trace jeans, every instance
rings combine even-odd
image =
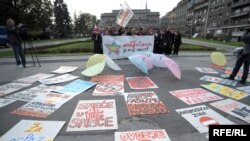
[[[234,68],[232,73],[230,77],[234,78],[237,74],[242,64],[244,63],[243,71],[243,75],[241,80],[245,82],[246,82],[248,76],[249,66],[249,56],[248,54],[244,54],[240,56],[239,56],[237,60]]]
[[[18,65],[22,64],[24,67],[26,64],[26,62],[23,50],[22,46],[18,45],[12,45],[12,46],[14,53],[16,61],[17,66]],[[21,57],[21,62],[20,60]]]

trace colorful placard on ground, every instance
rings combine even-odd
[[[111,81],[124,81],[125,80],[124,75],[95,75],[97,76],[93,76],[90,81],[94,82],[98,82]]]
[[[236,89],[243,91],[249,94],[250,94],[250,86],[245,86],[243,87],[237,87]]]
[[[158,88],[158,86],[148,77],[127,77],[126,79],[131,89],[147,89]]]
[[[32,100],[39,95],[46,95],[50,93],[51,91],[61,88],[61,86],[47,86],[42,84],[37,86],[36,86],[29,89],[24,90],[20,92],[9,95],[4,98],[7,98],[17,100],[24,101],[28,102]]]
[[[69,74],[66,74],[59,76],[48,79],[39,80],[39,82],[43,83],[44,84],[51,85],[52,84],[56,84],[69,81],[73,80],[78,78],[80,76],[76,76]]]
[[[61,66],[61,67],[51,72],[61,74],[65,73],[69,73],[74,71],[79,67],[65,66]]]
[[[15,82],[22,83],[26,83],[31,84],[37,81],[49,78],[49,77],[53,77],[55,75],[53,74],[47,74],[43,73],[39,73],[34,75],[33,75],[23,78],[16,80],[15,81]]]
[[[67,94],[77,95],[96,85],[96,83],[82,80],[78,79],[64,86],[60,89],[55,90],[55,92],[57,92]]]
[[[1,98],[0,99],[0,108],[1,108],[10,104],[16,101],[16,100],[9,99]]]
[[[74,97],[72,95],[60,94],[55,93],[51,93],[44,96],[38,96],[34,99],[26,104],[17,109],[10,113],[14,114],[27,116],[36,117],[46,118],[47,116],[51,114],[72,98]]]
[[[138,92],[124,93],[124,97],[127,105],[129,115],[138,115],[153,114],[168,113],[169,111],[165,104],[161,101],[159,100],[157,95],[152,91],[147,91],[149,92]]]
[[[171,141],[168,135],[164,129],[147,129],[143,130],[131,131],[119,132],[115,132],[115,141]]]
[[[0,86],[0,96],[6,95],[10,93],[14,92],[26,87],[30,86],[32,84],[18,83],[13,82],[11,83],[10,83]]]
[[[19,122],[6,133],[0,138],[3,141],[53,141],[54,139],[65,123],[65,121],[48,121],[30,120],[22,120]]]
[[[196,69],[197,70],[202,73],[211,74],[218,74],[218,72],[211,68],[205,68],[199,67],[195,67]]]
[[[110,99],[108,100],[80,100],[69,122],[67,129],[67,131],[80,131],[99,130],[107,130],[118,129],[117,117],[116,108],[116,104],[114,99]]]
[[[244,104],[234,100],[230,99],[227,99],[223,100],[211,103],[209,104],[220,110],[238,118],[249,123],[250,123],[250,106]]]
[[[193,126],[203,135],[207,138],[208,138],[208,126],[211,125],[230,125],[235,124],[222,116],[216,112],[205,105],[201,105],[199,106],[191,107],[187,108],[179,109],[176,110],[178,114],[179,114],[184,118]]]
[[[215,83],[210,83],[212,84],[204,84],[200,86],[209,90],[222,95],[225,96],[238,100],[242,99],[248,96],[249,95],[243,92],[229,87]]]
[[[220,74],[220,77],[225,78],[227,78],[231,75],[229,74]],[[241,76],[235,76],[234,80],[240,81],[241,80]],[[250,78],[247,78],[246,82],[250,82]]]
[[[208,91],[201,88],[195,88],[193,89],[187,89],[174,91],[170,91],[170,93],[184,102],[189,105],[201,103],[223,99],[223,98],[212,93]]]
[[[106,81],[104,82],[100,82],[97,84],[93,93],[93,96],[100,96],[115,95],[122,95],[124,92],[124,82],[122,81]]]
[[[200,80],[211,82],[216,83],[227,85],[234,86],[236,86],[237,82],[237,81],[226,79],[221,78],[212,76],[204,75],[206,76],[201,77]]]

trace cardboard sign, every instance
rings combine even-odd
[[[107,81],[105,82],[99,82],[96,87],[93,93],[93,96],[100,96],[115,95],[122,95],[124,92],[124,85],[123,81]]]
[[[210,103],[210,105],[211,105],[218,109],[231,115],[240,119],[249,123],[250,123],[250,106],[244,104],[234,100],[230,99],[224,99],[226,100],[222,100],[217,102]]]
[[[55,77],[48,79],[47,79],[42,80],[38,81],[44,84],[51,85],[52,84],[56,84],[69,81],[73,80],[78,78],[80,76],[76,76],[68,74],[65,74],[57,77]]]
[[[30,120],[22,120],[19,122],[6,133],[0,138],[3,141],[53,141],[54,139],[65,123],[65,121],[48,121]]]
[[[0,108],[1,108],[10,104],[16,101],[16,100],[7,99],[1,98],[0,99]]]
[[[30,86],[32,84],[18,83],[12,82],[14,83],[10,83],[0,86],[0,96],[6,95],[10,93],[14,92],[26,87]]]
[[[176,110],[178,114],[179,114],[184,118],[194,127],[203,135],[207,138],[208,138],[208,126],[211,125],[226,125],[235,124],[222,116],[216,112],[205,105],[200,105],[202,106],[197,106],[188,108],[178,109]]]
[[[51,93],[44,96],[38,96],[34,99],[28,103],[15,110],[12,112],[10,113],[14,114],[27,116],[36,117],[46,118],[47,116],[51,114],[72,98],[74,97],[72,95],[60,94],[55,93]]]
[[[126,2],[124,2],[122,6],[121,10],[120,10],[118,15],[116,21],[117,24],[123,27],[127,27],[126,26],[129,21],[133,16],[134,14],[132,10]]]
[[[236,89],[243,91],[249,94],[250,94],[250,86],[246,86],[244,87],[237,87]]]
[[[131,89],[147,89],[158,88],[158,86],[148,77],[128,77],[126,78],[129,85]]]
[[[170,91],[170,93],[184,102],[189,105],[195,104],[202,103],[210,101],[218,100],[223,99],[223,98],[205,90],[201,88],[196,88],[194,89],[187,89],[174,91]]]
[[[94,82],[98,82],[113,81],[124,81],[125,79],[124,80],[124,75],[95,75],[97,76],[93,76],[90,81]]]
[[[202,73],[211,74],[218,74],[218,72],[211,68],[205,68],[199,67],[195,67],[196,69],[197,70]]]
[[[109,99],[111,100],[83,100],[79,101],[77,106],[69,122],[67,129],[67,131],[79,131],[98,130],[105,130],[118,129],[117,118],[116,108],[116,104],[114,99]]]
[[[159,100],[157,96],[153,91],[148,91],[150,92],[142,92],[124,93],[125,102],[126,101],[129,114],[130,115],[138,115],[153,114],[168,113],[169,111],[168,109],[163,102]]]
[[[40,73],[33,75],[23,78],[16,80],[15,81],[15,82],[22,83],[26,83],[31,84],[37,81],[42,80],[47,78],[52,77],[55,75],[53,74],[49,74]]]
[[[200,80],[211,82],[222,84],[227,85],[235,86],[237,83],[237,81],[226,79],[222,79],[224,78],[215,77],[206,75],[202,77],[201,76]]]
[[[222,95],[225,96],[238,100],[242,99],[248,96],[249,95],[241,91],[228,87],[218,84],[214,83],[210,83],[212,84],[202,85],[200,86],[204,88],[205,88],[214,92]]]
[[[69,73],[75,71],[78,67],[65,66],[61,66],[61,67],[51,72],[61,74],[65,73]]]
[[[164,129],[148,129],[144,130],[131,131],[121,132],[115,132],[115,141],[171,141],[168,135]]]

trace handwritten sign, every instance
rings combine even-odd
[[[189,105],[195,104],[202,103],[210,101],[218,100],[223,99],[223,98],[205,90],[201,88],[196,88],[194,89],[189,89],[173,91],[170,91],[170,93],[184,102]]]
[[[196,69],[197,70],[202,73],[213,74],[218,74],[218,72],[211,68],[205,68],[199,67],[195,67]]]
[[[39,73],[34,75],[33,75],[23,78],[16,80],[15,81],[15,82],[22,83],[26,83],[31,84],[37,81],[42,80],[47,78],[52,77],[55,75],[53,74],[47,74],[43,73]]]
[[[129,114],[130,115],[138,115],[153,114],[168,113],[169,111],[168,109],[163,102],[159,100],[157,96],[153,91],[148,91],[150,92],[142,92],[124,93],[125,102],[126,101]]]
[[[51,85],[52,84],[56,84],[69,81],[73,80],[78,78],[80,76],[69,75],[71,74],[66,74],[56,77],[54,77],[49,79],[45,79],[38,81],[44,84]]]
[[[61,74],[65,73],[69,73],[74,71],[79,67],[65,66],[61,66],[61,67],[51,72]]]
[[[79,101],[77,106],[69,122],[67,129],[67,131],[79,131],[98,130],[105,130],[118,129],[117,120],[116,108],[116,104],[114,99],[109,99],[111,100],[83,100]]]
[[[0,138],[3,141],[53,141],[54,139],[65,123],[65,121],[48,121],[30,120],[22,120],[19,122],[6,133]]]
[[[217,77],[215,77],[206,75],[202,77],[201,76],[200,80],[211,82],[216,83],[227,85],[235,86],[237,83],[237,81],[226,79],[221,78]]]
[[[147,89],[158,88],[158,86],[148,77],[128,77],[126,78],[128,83],[132,90],[133,89]]]
[[[122,132],[115,132],[115,141],[171,141],[168,135],[164,129],[149,129],[145,130],[130,131]]]
[[[199,105],[201,106],[197,106],[188,108],[178,109],[176,110],[178,114],[179,114],[184,118],[192,125],[203,135],[207,138],[208,138],[208,126],[211,125],[226,125],[235,124],[222,116],[216,112],[205,105]]]
[[[0,108],[1,108],[10,104],[16,101],[16,100],[7,99],[1,98],[0,99]]]
[[[105,82],[99,82],[96,87],[93,93],[93,96],[99,96],[114,95],[120,95],[124,93],[124,85],[123,81],[107,81]]]
[[[12,82],[14,83],[10,83],[0,86],[0,96],[6,95],[10,93],[14,92],[23,88],[30,86],[32,84],[18,83]]]
[[[124,75],[95,75],[97,76],[93,76],[90,81],[94,82],[98,82],[113,81],[124,81]]]

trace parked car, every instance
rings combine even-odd
[[[5,46],[6,48],[10,47],[10,45],[9,41],[7,37],[7,32],[5,27],[4,26],[0,26],[0,46]]]

